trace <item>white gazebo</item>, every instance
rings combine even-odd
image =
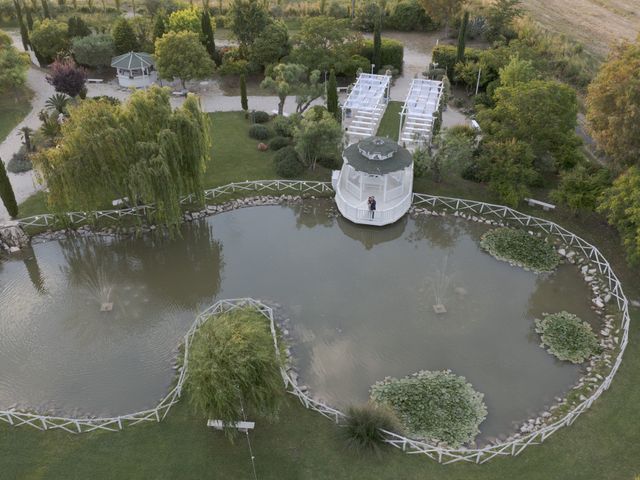
[[[333,183],[336,194],[337,207],[343,216],[352,222],[378,226],[391,224],[399,220],[410,208],[412,197],[413,171],[413,158],[409,151],[388,138],[369,137],[347,147],[343,152],[343,168],[334,174]],[[369,197],[374,197],[377,205],[373,213],[369,208],[368,201]]]
[[[118,81],[119,85],[123,87],[144,88],[148,87],[157,81],[157,73],[155,70],[155,62],[151,54],[140,52],[130,52],[113,58],[111,62],[111,67],[116,68]]]
[[[342,107],[342,124],[345,128],[346,137],[349,144],[376,134],[378,126],[386,108],[389,98],[391,76],[361,73],[358,77],[356,82],[351,88],[347,99]]]
[[[415,78],[412,82],[400,115],[399,138],[401,143],[407,147],[411,151],[431,145],[433,128],[440,105],[443,89],[443,83],[439,81]]]

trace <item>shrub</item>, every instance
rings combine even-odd
[[[267,112],[261,111],[256,111],[252,113],[253,122],[256,123],[260,124],[268,122],[270,118],[270,116]]]
[[[300,161],[297,152],[293,146],[287,146],[277,151],[274,158],[275,168],[277,174],[285,178],[294,178],[302,174],[304,170],[304,166]]]
[[[275,137],[269,141],[269,149],[275,151],[279,150],[291,144],[291,139],[287,137],[279,136]]]
[[[61,22],[45,18],[40,22],[36,22],[34,27],[30,35],[30,41],[38,60],[42,66],[50,64],[58,55],[66,52],[69,46],[67,35],[67,25]]]
[[[546,346],[549,353],[564,361],[569,361],[576,364],[582,363],[594,354],[600,353],[601,349],[596,336],[587,322],[583,322],[575,315],[564,311],[554,314],[543,314],[543,319],[535,319],[536,331],[541,335],[542,347]]]
[[[265,125],[255,124],[250,127],[249,132],[249,136],[257,140],[264,140],[268,139],[271,135],[270,131]]]
[[[26,172],[32,170],[33,166],[28,154],[24,145],[22,145],[16,153],[15,152],[7,165],[7,171],[14,173],[21,173]]]
[[[328,16],[333,17],[337,19],[343,19],[348,17],[349,13],[347,7],[335,0],[330,3],[328,10]]]
[[[491,230],[482,235],[480,245],[497,259],[506,261],[532,270],[537,273],[551,271],[557,267],[560,261],[560,257],[555,250],[553,245],[546,243],[543,239],[530,235],[525,230],[504,227]]]
[[[272,417],[277,414],[284,392],[280,369],[280,359],[274,352],[273,340],[266,318],[253,309],[246,308],[229,312],[210,319],[202,325],[193,338],[189,351],[189,371],[185,385],[191,404],[198,413],[209,418],[216,418],[226,422],[232,422],[242,418],[244,408],[256,415]],[[231,436],[238,431],[230,428],[224,432]]]
[[[436,29],[437,25],[426,13],[421,3],[417,0],[400,0],[395,6],[386,22],[388,26],[396,30],[403,31],[427,31]]]
[[[371,399],[376,403],[387,406],[395,413],[409,434],[431,440],[444,442],[451,446],[456,447],[473,440],[479,432],[478,426],[486,417],[487,411],[482,394],[474,390],[464,377],[455,375],[449,371],[422,371],[400,379],[388,378],[371,386]]]
[[[276,116],[272,123],[273,128],[276,134],[277,135],[283,137],[293,137],[295,122],[295,118],[293,117]]]
[[[90,67],[106,67],[110,66],[111,60],[115,53],[115,48],[113,38],[110,34],[99,34],[81,37],[73,39],[72,48],[74,57],[78,64]]]
[[[384,437],[380,429],[391,431],[397,431],[399,426],[397,419],[391,410],[374,404],[370,403],[362,406],[352,406],[347,409],[347,417],[344,428],[342,430],[348,446],[353,449],[359,452],[377,452],[384,444]]]
[[[402,43],[398,41],[386,38],[382,38],[381,65],[391,65],[402,73],[404,48]],[[366,58],[371,62],[373,58],[373,40],[364,40],[363,47],[360,52],[360,55]]]

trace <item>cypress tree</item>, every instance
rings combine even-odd
[[[166,27],[167,19],[164,10],[160,10],[156,15],[153,30],[153,38],[154,40],[162,37],[166,32]]]
[[[0,198],[2,199],[3,203],[11,218],[16,218],[18,214],[18,207],[12,187],[5,168],[4,164],[0,158]]]
[[[41,3],[43,8],[43,12],[44,18],[50,19],[51,17],[47,0],[41,0]]]
[[[248,110],[248,103],[247,92],[245,75],[243,73],[240,77],[240,86],[241,100],[241,104],[242,110],[246,113]]]
[[[375,66],[374,73],[379,71],[382,67],[382,53],[381,30],[381,21],[378,17],[375,22],[374,27],[373,52],[372,62]]]
[[[25,3],[23,6],[25,11],[25,15],[27,23],[27,28],[29,32],[31,32],[33,28],[33,18],[32,16],[30,7]]]
[[[457,50],[457,54],[456,58],[457,62],[462,62],[464,59],[465,50],[466,34],[469,18],[469,12],[465,10],[463,17],[460,27],[458,39]]]
[[[17,18],[18,18],[20,30],[22,44],[25,51],[27,51],[30,43],[29,38],[28,32],[23,20],[21,7],[20,6],[19,0],[14,0],[14,4]]]
[[[338,121],[339,117],[338,106],[338,101],[337,84],[336,80],[335,71],[331,69],[328,83],[327,88],[327,109]]]
[[[211,25],[211,18],[208,9],[204,9],[201,18],[201,27],[203,34],[203,43],[211,59],[218,65],[217,54],[215,45],[214,34],[213,29]]]

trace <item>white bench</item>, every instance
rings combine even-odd
[[[555,205],[544,202],[530,198],[525,198],[525,201],[527,201],[529,206],[538,206],[542,207],[545,211],[553,210],[557,207]]]
[[[91,78],[86,79],[87,83],[97,83],[95,84],[103,83],[104,81],[103,79]]]
[[[255,422],[238,421],[236,422],[227,424],[226,426],[231,428],[235,428],[242,432],[246,432],[255,428]],[[225,423],[220,420],[215,420],[209,419],[207,423],[207,427],[212,427],[217,430],[223,430],[225,427]]]

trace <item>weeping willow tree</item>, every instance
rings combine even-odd
[[[60,139],[54,147],[44,150],[33,159],[41,181],[49,187],[48,202],[55,211],[77,210],[90,211],[109,208],[113,199],[128,198],[131,205],[153,203],[157,206],[152,220],[168,226],[178,225],[181,215],[179,198],[193,192],[202,201],[202,178],[211,143],[208,117],[201,112],[197,99],[190,94],[181,107],[172,111],[167,90],[156,86],[145,91],[134,92],[126,104],[116,105],[102,99],[84,101],[70,110],[68,119],[62,126]]]
[[[274,352],[274,344],[267,319],[256,310],[248,308],[232,311],[209,319],[198,331],[192,341],[189,352],[188,374],[186,378],[185,385],[190,401],[196,412],[212,419],[222,420],[225,426],[244,419],[245,415],[257,415],[269,418],[276,416],[285,391],[280,371],[280,358],[279,353]],[[225,433],[232,439],[237,430],[232,428],[225,428]]]

